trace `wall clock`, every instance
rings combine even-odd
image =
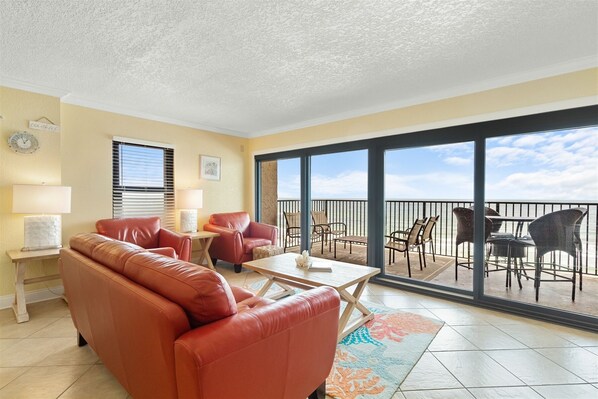
[[[10,148],[14,151],[18,153],[25,154],[31,154],[39,149],[39,143],[36,137],[30,133],[24,131],[22,132],[16,132],[9,137],[8,142]]]

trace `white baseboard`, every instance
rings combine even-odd
[[[61,285],[60,285],[32,291],[27,291],[25,294],[27,304],[44,301],[57,298],[61,298],[64,293],[64,287]],[[5,309],[11,307],[14,300],[14,294],[0,296],[0,309]]]

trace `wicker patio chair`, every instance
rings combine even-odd
[[[575,301],[576,282],[577,270],[581,276],[582,271],[578,262],[580,246],[579,232],[582,219],[587,211],[583,208],[572,208],[553,212],[540,217],[530,223],[528,230],[532,241],[536,249],[536,255],[534,261],[534,285],[536,292],[536,302],[539,298],[540,282],[572,282],[572,301]],[[567,254],[572,260],[572,264],[568,262],[560,262],[561,256],[552,256],[550,262],[543,262],[544,256],[555,251]],[[550,275],[551,279],[542,279],[542,273]],[[523,242],[530,240],[525,238],[517,240]],[[571,273],[570,278],[566,273]],[[580,280],[580,291],[582,286]]]
[[[470,208],[457,207],[452,210],[457,220],[457,232],[455,242],[455,280],[458,280],[458,267],[460,266],[469,269],[473,268],[473,263],[470,259],[470,244],[474,242],[474,210]],[[467,261],[459,263],[458,258],[458,246],[464,243],[468,243],[467,252]],[[491,219],[485,218],[485,228],[484,241],[486,242],[491,233],[493,226]],[[488,274],[487,262],[485,266],[486,274]]]
[[[408,272],[409,277],[411,277],[409,250],[413,248],[417,248],[420,262],[420,270],[423,270],[422,265],[422,256],[420,246],[420,235],[425,223],[425,219],[417,219],[409,231],[397,231],[393,232],[388,236],[389,240],[385,245],[385,248],[389,249],[389,266],[395,259],[395,251],[405,253],[407,258]]]

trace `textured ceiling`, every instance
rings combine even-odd
[[[495,85],[537,78],[598,65],[598,0],[417,0],[335,1],[231,0],[210,1],[88,0],[0,0],[0,82],[49,87],[67,93],[66,102],[154,117],[232,134],[252,136],[309,124],[482,89]]]

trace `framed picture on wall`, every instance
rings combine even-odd
[[[208,180],[214,180],[219,181],[221,178],[221,158],[212,156],[200,155],[200,178]]]

